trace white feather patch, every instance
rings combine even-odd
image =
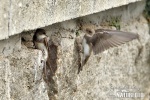
[[[87,43],[85,38],[83,38],[83,42],[82,46],[83,44],[83,49],[84,55],[89,55],[90,51],[90,48],[88,44]]]
[[[40,35],[39,34],[38,39],[42,39],[46,37],[47,37],[47,36],[43,34],[44,35]]]
[[[47,49],[43,43],[38,43],[38,49],[40,49],[42,51],[44,60],[47,60],[48,56],[48,52]]]

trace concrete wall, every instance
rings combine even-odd
[[[42,77],[43,68],[43,64],[41,62],[42,56],[41,51],[33,49],[32,40],[33,31],[24,32],[20,35],[16,35],[13,37],[11,37],[7,40],[1,40],[0,43],[1,48],[0,50],[4,52],[0,57],[0,99],[3,100],[69,100],[149,100],[148,96],[150,92],[150,52],[150,39],[149,28],[147,20],[143,17],[142,13],[145,6],[145,1],[142,1],[124,6],[89,15],[87,16],[58,23],[45,27],[46,24],[42,24],[39,26],[41,20],[38,19],[37,26],[32,22],[30,28],[43,27],[46,31],[48,35],[54,42],[58,47],[57,70],[54,76],[49,76],[54,81],[44,81]],[[79,28],[78,20],[82,20],[83,23],[95,25],[99,27],[107,28],[112,29],[116,29],[119,25],[120,30],[132,32],[139,34],[139,39],[130,42],[121,46],[114,48],[112,48],[96,56],[92,54],[89,60],[80,73],[81,74],[77,74],[78,70],[78,56],[76,45],[76,38],[81,37],[82,39],[83,33],[80,29],[78,32],[79,36],[76,35],[76,32]],[[143,93],[145,97],[139,98],[118,98],[115,92],[118,88],[120,92],[121,90],[126,91],[138,93]],[[113,22],[115,17],[119,21],[114,25],[112,25],[112,20]],[[14,25],[14,30],[19,32],[23,29],[17,30],[18,24]],[[33,3],[37,6],[37,9],[41,7],[37,1]],[[27,22],[29,26],[31,21],[26,20],[28,21],[24,21],[24,28]],[[25,42],[22,41],[22,46],[20,38],[22,37],[25,39]],[[21,13],[27,14],[26,10],[22,10]],[[12,50],[19,46],[22,49]],[[20,5],[21,6],[20,2],[16,1],[16,5]],[[44,20],[48,19],[45,16]],[[21,18],[19,23],[22,23]],[[29,4],[25,6],[30,7]],[[29,1],[30,4],[33,1]],[[31,16],[30,14],[27,16]],[[14,45],[17,43],[18,45]],[[4,47],[8,49],[4,49]],[[33,10],[37,11],[36,9]]]
[[[9,34],[8,36],[9,30],[9,8],[10,10],[9,6],[10,8],[10,4],[9,0],[3,0],[3,2],[1,2],[0,9],[0,17],[1,15],[0,22],[0,34],[1,32],[0,36],[0,40],[3,39],[8,38]]]
[[[71,20],[51,25],[51,26],[44,27],[49,37],[55,42],[58,47],[57,71],[53,77],[52,76],[53,82],[49,82],[47,89],[49,94],[49,98],[52,100],[94,100],[149,100],[150,86],[149,87],[150,81],[150,66],[149,62],[150,54],[150,42],[149,27],[146,19],[142,16],[143,10],[145,6],[145,2],[138,2],[130,5],[117,8],[98,13],[76,19]],[[78,20],[82,20],[85,24],[92,24],[100,27],[112,29],[116,29],[116,27],[109,24],[115,19],[112,18],[119,18],[119,21],[120,29],[124,31],[128,31],[133,32],[139,35],[139,40],[135,40],[131,42],[118,47],[110,49],[96,56],[92,54],[89,60],[83,69],[80,74],[77,74],[78,70],[78,55],[75,41],[77,36],[76,35],[76,31],[79,27],[78,24]],[[125,91],[139,93],[139,92],[143,94],[141,98],[123,98],[117,97],[116,91]],[[26,40],[31,40],[33,32],[29,32],[27,33],[23,33],[23,37],[26,36]],[[78,31],[80,36],[82,37],[83,33],[82,31]]]
[[[31,0],[1,0],[0,15],[2,16],[0,19],[0,40],[8,38],[9,36],[21,33],[22,31],[35,29],[39,27],[43,27],[46,26],[63,21],[75,18],[87,15],[102,11],[112,8],[128,4],[133,2],[142,1],[140,0],[90,0],[92,1],[86,0]]]
[[[7,57],[0,56],[0,99],[2,100],[40,100],[42,97],[42,100],[48,100],[48,98],[47,91],[45,87],[45,83],[42,78],[42,71],[43,69],[41,61],[42,55],[42,54],[40,51],[28,49],[24,46],[23,45],[21,51],[17,51],[13,53]],[[35,98],[36,96],[36,99]]]

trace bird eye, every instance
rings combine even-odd
[[[90,30],[86,30],[88,34],[92,35],[92,31]]]
[[[87,32],[92,33],[90,30]]]

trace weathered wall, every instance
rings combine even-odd
[[[3,39],[8,38],[9,34],[8,36],[9,31],[8,33],[9,29],[8,30],[9,24],[9,22],[8,24],[9,20],[9,10],[10,4],[9,0],[3,0],[3,3],[1,0],[0,11],[0,17],[1,15],[0,20],[0,34],[1,32],[0,36],[0,40]]]
[[[10,76],[9,78],[10,74],[10,65],[9,60],[4,58],[1,56],[0,57],[0,85],[1,83],[0,92],[0,99],[3,100],[10,100]]]
[[[59,81],[58,86],[59,93],[58,91],[58,99],[61,100],[103,100],[120,100],[125,99],[123,98],[115,98],[115,96],[110,97],[111,93],[115,95],[115,89],[125,90],[135,92],[141,92],[147,94],[149,93],[150,83],[150,67],[149,62],[150,52],[150,44],[149,39],[150,41],[149,28],[147,22],[144,17],[138,15],[142,13],[144,6],[143,2],[116,9],[111,10],[104,12],[88,16],[81,18],[86,22],[96,23],[98,25],[108,16],[114,15],[114,16],[118,15],[122,15],[121,20],[122,18],[121,25],[121,30],[133,32],[139,34],[140,38],[139,40],[136,40],[121,46],[117,48],[111,49],[103,53],[96,56],[92,55],[87,63],[84,67],[82,72],[78,76],[77,72],[78,70],[77,61],[77,57],[76,59],[77,54],[75,50],[76,49],[74,45],[74,39],[68,39],[66,38],[62,39],[62,45],[61,52],[59,60],[61,61],[58,71],[59,74],[55,74],[57,75]],[[125,98],[127,100],[139,100],[142,98]],[[66,22],[68,26],[73,26],[74,21],[70,21],[70,24]],[[136,88],[138,90],[128,90],[132,88]],[[140,16],[137,18],[135,17]],[[74,34],[69,33],[72,35]]]
[[[0,19],[0,40],[3,39],[7,38],[12,35],[21,33],[22,31],[27,30],[35,29],[35,28],[47,26],[52,24],[55,23],[71,19],[91,14],[98,12],[115,7],[116,7],[128,4],[133,2],[142,1],[140,0],[112,0],[91,0],[93,1],[85,0],[31,0],[1,0],[0,15],[2,16]]]
[[[41,51],[28,49],[24,46],[22,46],[21,50],[13,53],[7,57],[0,56],[0,81],[0,99],[3,100],[41,100],[42,97],[42,100],[48,100],[47,90],[45,87],[45,83],[42,78],[42,70],[43,70],[41,61],[42,55]]]
[[[10,54],[14,51],[20,50],[21,48],[21,35],[16,35],[12,36],[8,39],[4,40],[0,40],[0,55],[8,56]]]
[[[28,47],[32,47],[31,43],[33,33],[34,31],[25,32],[20,35],[26,40],[27,40],[22,46],[21,50],[17,51],[6,57],[2,56],[0,58],[0,79],[1,79],[0,83],[2,87],[0,87],[0,94],[1,100],[21,100],[49,100],[53,100],[54,98],[58,100],[123,100],[149,100],[147,95],[150,93],[150,43],[150,37],[148,24],[146,20],[142,15],[143,10],[145,6],[145,1],[139,2],[125,6],[109,10],[102,12],[79,18],[84,23],[88,23],[103,27],[112,29],[116,29],[114,26],[118,23],[121,30],[133,32],[139,35],[139,40],[135,40],[131,42],[115,48],[110,49],[100,54],[95,56],[92,54],[89,60],[80,73],[81,74],[77,74],[78,70],[77,62],[78,60],[78,55],[76,49],[75,41],[76,37],[76,32],[79,28],[77,19],[75,19],[55,24],[45,27],[44,28],[48,34],[58,47],[58,57],[57,64],[58,68],[53,78],[54,82],[47,85],[42,79],[42,70],[43,66],[41,63],[42,56],[40,51],[32,48],[26,48],[24,44]],[[143,98],[117,98],[114,96],[109,96],[114,93],[117,88],[126,90],[132,92],[142,92],[147,97]],[[112,24],[113,18],[119,18],[119,22]],[[83,35],[83,31],[78,31],[80,37]],[[52,89],[54,85],[57,92],[54,92]],[[134,87],[136,89],[129,90]]]
[[[56,86],[57,92],[56,94],[51,95],[51,99],[54,98],[60,100],[149,100],[148,96],[150,92],[150,59],[150,39],[149,28],[148,24],[146,20],[142,15],[143,10],[145,6],[145,2],[140,2],[126,6],[113,9],[99,13],[79,18],[84,23],[88,23],[107,28],[114,29],[115,24],[119,24],[120,29],[124,31],[128,31],[133,32],[139,34],[139,39],[115,48],[105,51],[105,52],[95,56],[92,54],[89,60],[80,73],[81,74],[77,74],[78,70],[78,55],[76,49],[75,40],[76,36],[76,32],[79,28],[77,19],[67,21],[52,25],[53,26],[44,27],[50,37],[57,43],[58,47],[58,68],[55,75],[53,79],[55,83],[52,83],[52,85]],[[140,98],[117,98],[115,92],[118,88],[119,91],[125,91],[139,93],[139,92],[144,94],[144,97]],[[113,18],[119,18],[119,22],[112,24]],[[78,31],[79,35],[82,36],[84,32]],[[53,38],[55,37],[59,38],[56,40]]]

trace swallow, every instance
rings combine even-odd
[[[41,50],[43,55],[43,59],[42,62],[44,62],[44,68],[43,68],[45,76],[46,76],[46,81],[48,79],[47,76],[48,76],[47,71],[47,66],[50,67],[49,60],[50,60],[49,57],[49,49],[50,51],[49,46],[49,41],[50,39],[49,38],[46,34],[45,30],[44,29],[40,29],[40,28],[36,30],[33,36],[33,43],[35,47],[35,49],[37,49]]]
[[[130,32],[125,32],[116,30],[102,29],[97,29],[87,28],[84,30],[85,34],[83,37],[82,43],[83,53],[82,62],[80,67],[79,65],[79,72],[81,71],[83,67],[86,63],[88,60],[90,56],[92,51],[93,51],[94,55],[101,53],[106,50],[110,48],[115,47],[130,41],[138,38],[138,35]]]
[[[45,30],[43,29],[37,29],[34,34],[33,39],[33,43],[35,47],[35,49],[38,49],[42,51],[43,55],[44,62],[45,61],[47,61],[48,57],[48,48],[49,38],[46,34]]]

